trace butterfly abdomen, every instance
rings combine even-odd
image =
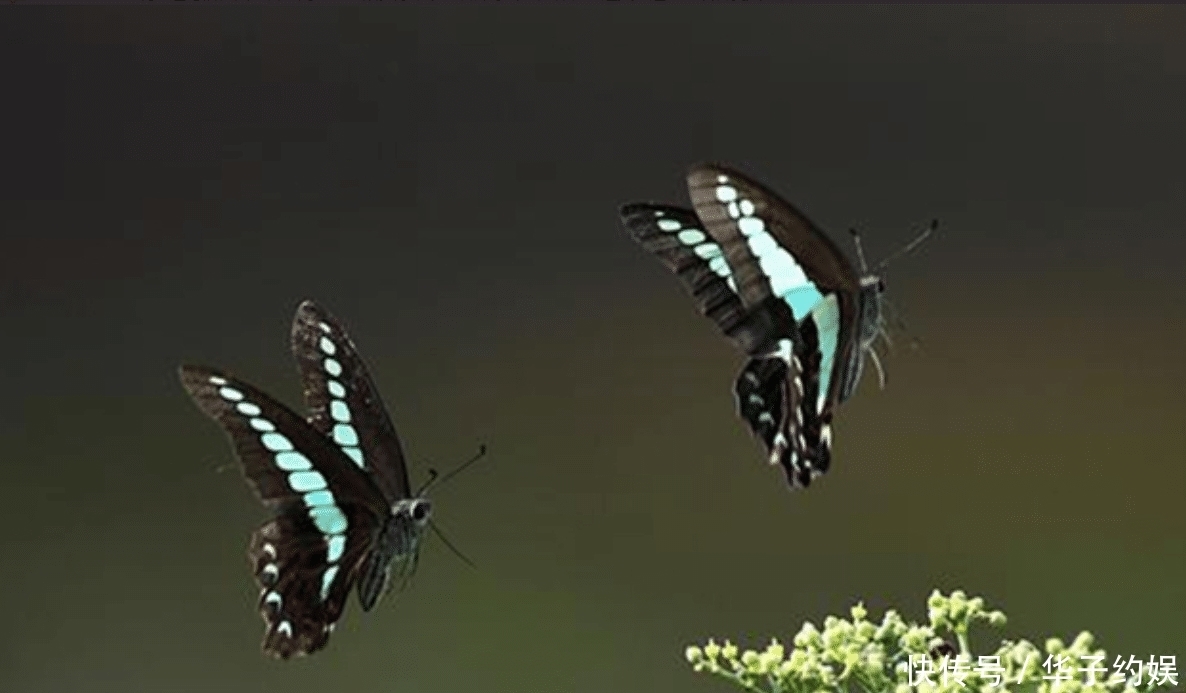
[[[358,592],[361,608],[368,612],[377,602],[388,586],[391,565],[394,560],[408,557],[414,549],[414,543],[418,530],[414,521],[404,513],[400,512],[390,516],[372,541],[373,547],[362,567],[359,578]]]

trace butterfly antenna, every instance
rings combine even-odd
[[[892,261],[913,251],[933,233],[936,231],[939,223],[939,219],[933,219],[928,227],[920,234],[907,244],[881,261],[875,269],[879,271],[885,267]]]
[[[462,553],[446,536],[440,529],[435,522],[430,519],[428,523],[430,528],[453,553],[466,564],[472,568],[477,569],[476,564]]]
[[[861,274],[868,274],[868,267],[860,236],[855,228],[849,228],[853,241],[861,268]]]
[[[415,495],[420,498],[431,488],[439,483],[442,484],[455,476],[465,469],[485,456],[487,449],[486,444],[481,444],[478,451],[473,457],[442,476],[437,474],[436,470],[430,470],[430,478]]]
[[[422,497],[425,490],[426,490],[433,485],[439,476],[439,472],[434,468],[430,468],[428,471],[429,475],[429,479],[415,492],[414,497]]]

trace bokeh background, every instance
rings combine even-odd
[[[109,691],[481,691],[534,692],[725,691],[724,683],[692,673],[681,659],[685,644],[714,635],[757,645],[865,599],[877,616],[891,603],[920,619],[931,588],[967,588],[1012,615],[1002,637],[1070,636],[1089,628],[1113,654],[1186,654],[1183,289],[1186,212],[1186,11],[1164,7],[761,7],[729,5],[275,8],[46,8],[9,12],[0,24],[2,293],[0,437],[5,495],[0,507],[0,689],[23,693]],[[174,372],[182,360],[226,366],[295,406],[301,400],[287,339],[293,309],[314,297],[349,324],[405,439],[417,480],[489,443],[491,458],[434,493],[440,523],[481,569],[472,571],[431,538],[413,587],[363,619],[353,599],[327,651],[289,664],[265,660],[244,546],[265,513],[240,479],[223,433],[186,399]],[[838,417],[834,469],[807,493],[789,494],[734,415],[730,388],[741,361],[665,270],[631,242],[618,223],[617,205],[640,198],[683,203],[685,167],[704,158],[732,163],[779,190],[847,246],[845,228],[859,227],[874,260],[894,250],[934,216],[942,233],[888,271],[889,294],[923,349],[896,349],[884,393],[870,377]]]

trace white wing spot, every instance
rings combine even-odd
[[[718,175],[717,178],[717,182],[720,184],[724,184],[728,182],[728,177],[724,175]]]
[[[756,208],[754,204],[750,200],[746,199],[742,199],[739,204],[742,214],[748,217],[754,214]]]
[[[331,333],[332,329],[329,324],[323,322],[319,322],[319,327],[323,332],[327,333]]]
[[[327,355],[331,356],[336,353],[336,346],[328,337],[322,337],[319,341],[319,347],[321,351]]]
[[[760,218],[747,215],[737,221],[739,229],[743,235],[748,236],[759,234],[764,232],[765,228],[765,224]],[[744,205],[749,201],[743,199],[742,212],[745,213]]]
[[[292,627],[290,622],[284,619],[277,627],[277,631],[278,633],[290,638],[292,637]]]
[[[229,401],[239,401],[244,399],[244,395],[240,391],[233,388],[224,386],[219,389],[218,392],[221,397]]]
[[[262,547],[262,551],[267,554],[270,559],[275,559],[277,555],[276,550],[273,544],[269,543],[265,543]]]
[[[243,401],[236,404],[235,408],[242,414],[249,416],[257,416],[262,413],[262,410],[256,405],[250,402]]]
[[[217,385],[219,386],[226,385],[228,381],[224,378],[217,376],[210,376],[208,380],[211,384]]]
[[[726,185],[721,185],[716,188],[715,193],[717,200],[723,203],[728,203],[737,199],[737,191],[734,187]]]
[[[735,219],[739,218],[740,214],[740,210],[736,202],[729,202],[727,206],[727,211],[730,217]]]
[[[705,260],[710,260],[717,257],[721,257],[722,253],[720,247],[714,243],[708,242],[710,243],[703,243],[694,247],[693,251],[696,255]]]
[[[656,222],[659,229],[665,232],[672,232],[677,231],[681,228],[681,224],[677,221],[672,219],[661,219]]]

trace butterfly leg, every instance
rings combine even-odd
[[[877,353],[873,348],[867,348],[866,350],[874,364],[878,373],[878,377],[880,389],[884,390],[886,385],[886,375]]]

